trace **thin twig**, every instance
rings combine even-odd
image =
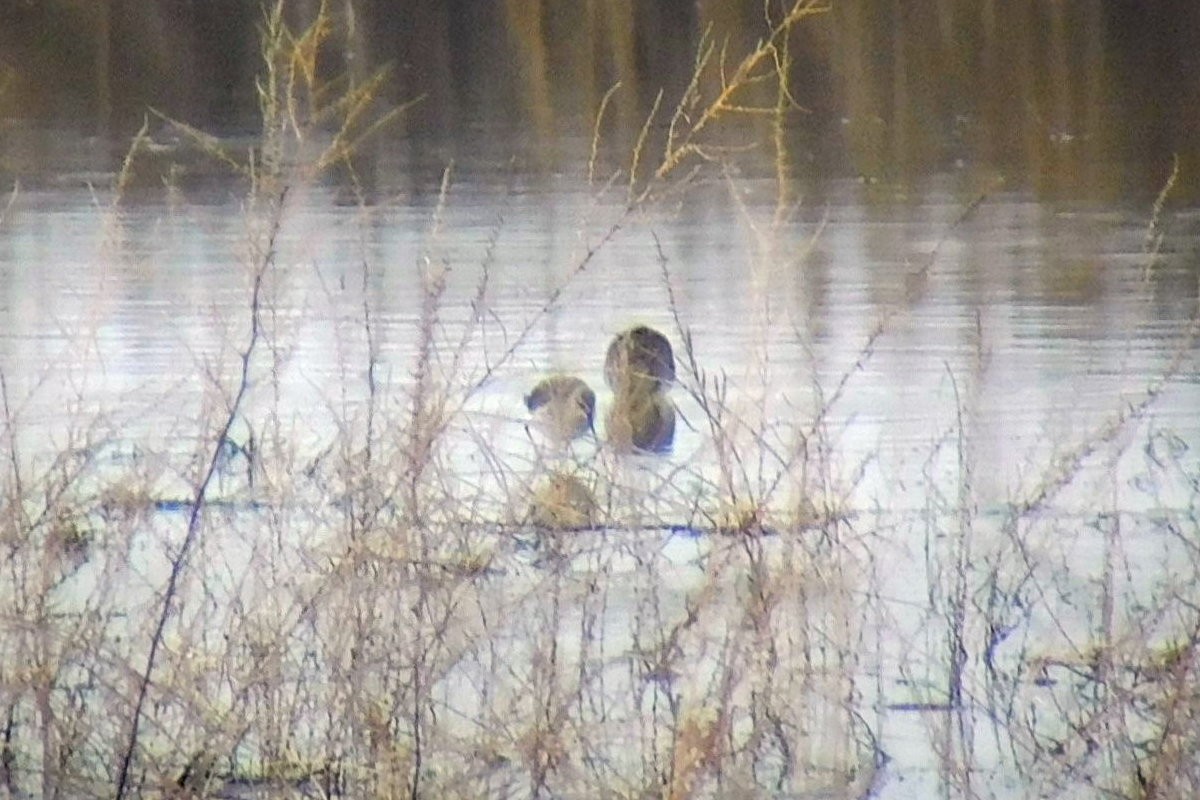
[[[116,793],[118,800],[126,796],[133,757],[137,749],[142,713],[157,662],[167,623],[173,615],[175,599],[192,550],[199,538],[206,499],[219,464],[226,439],[241,410],[242,403],[251,385],[251,362],[261,335],[261,296],[264,279],[274,263],[276,252],[276,239],[282,225],[284,200],[287,192],[285,188],[272,203],[273,210],[264,249],[254,275],[249,311],[250,330],[247,343],[240,355],[241,364],[238,387],[207,459],[207,465],[194,493],[185,536],[178,552],[171,560],[171,567],[160,610],[152,635],[145,665],[141,672],[127,743],[122,754]]]

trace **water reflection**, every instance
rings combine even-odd
[[[855,175],[905,193],[930,173],[962,168],[983,179],[998,173],[1047,197],[1117,202],[1135,189],[1144,196],[1160,187],[1174,153],[1183,159],[1180,195],[1194,199],[1197,185],[1197,91],[1191,59],[1197,50],[1197,6],[1178,0],[1144,11],[1098,0],[1007,6],[981,0],[961,0],[919,5],[874,1],[811,6],[813,11],[788,39],[792,96],[803,111],[790,115],[786,138],[795,171],[807,181]],[[374,183],[374,164],[411,149],[418,164],[431,143],[464,160],[497,137],[527,148],[528,164],[555,171],[572,162],[560,148],[564,137],[589,140],[600,101],[614,85],[601,155],[624,165],[662,88],[669,108],[687,87],[707,36],[736,53],[762,38],[766,23],[759,4],[652,2],[591,5],[583,15],[571,4],[536,3],[416,5],[402,9],[374,0],[349,0],[327,6],[333,34],[319,63],[324,73],[360,83],[379,66],[390,69],[386,101],[399,104],[423,96],[419,112],[405,117],[395,137],[364,158],[359,173]],[[152,0],[130,8],[105,0],[93,4],[10,4],[0,15],[0,119],[42,122],[70,119],[86,133],[136,131],[149,106],[205,129],[241,131],[257,127],[260,9]],[[0,169],[27,179],[53,160],[44,136],[22,137],[19,129],[0,138]],[[289,3],[286,17],[299,28],[316,14],[316,3]],[[709,94],[721,81],[712,70],[698,84]],[[747,106],[765,99],[751,92],[742,99]],[[657,149],[663,132],[655,126],[650,140]],[[398,173],[382,165],[385,181]]]

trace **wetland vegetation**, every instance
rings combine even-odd
[[[1028,797],[1188,798],[1199,789],[1200,475],[1196,349],[1200,291],[1189,152],[1137,181],[1135,223],[1109,205],[1080,225],[1133,230],[1138,247],[1103,253],[1078,236],[1043,258],[1019,219],[1030,195],[1005,196],[994,175],[1086,196],[1056,221],[1110,201],[1121,181],[1080,167],[1115,144],[1022,118],[990,139],[1007,157],[958,173],[937,204],[909,204],[907,169],[946,159],[945,139],[921,147],[920,109],[934,98],[903,78],[930,50],[891,47],[888,89],[862,75],[886,26],[841,3],[750,3],[735,25],[718,15],[691,43],[685,79],[663,88],[600,82],[640,52],[622,38],[618,3],[595,7],[586,23],[610,33],[574,94],[552,77],[571,42],[537,33],[563,20],[542,5],[503,5],[525,80],[513,83],[536,143],[576,125],[578,164],[482,163],[445,162],[395,188],[378,178],[392,133],[424,126],[418,88],[396,97],[396,73],[369,69],[353,3],[278,1],[258,18],[257,132],[228,137],[164,112],[133,137],[107,187],[90,187],[83,217],[99,222],[84,261],[103,291],[60,289],[52,323],[65,347],[43,357],[34,337],[6,345],[0,365],[0,787],[11,797]],[[969,8],[985,9],[976,57],[1018,66],[1021,40],[993,29],[1047,16],[1053,77],[1016,67],[1016,91],[1043,111],[1043,81],[1060,80],[1059,112],[1096,88],[1097,35],[1069,38],[1062,4],[1023,3],[1012,16],[968,2],[938,4],[943,27]],[[807,210],[814,147],[804,149],[802,77],[818,53],[839,64],[858,207]],[[607,394],[571,388],[585,419],[633,420],[635,407],[679,408],[672,449],[608,446],[569,414],[569,435],[544,443],[524,431],[540,404],[536,380],[569,367]],[[174,218],[202,239],[232,226],[219,273],[195,257],[187,308],[151,277],[150,262],[175,258]],[[46,196],[15,179],[0,224],[12,262],[28,256],[24,231]],[[562,168],[577,188],[551,196],[553,231],[518,226],[519,199]],[[998,287],[984,266],[961,269],[997,238],[1038,264]],[[557,237],[569,216],[569,244],[548,267],[505,258],[506,238]],[[400,205],[417,244],[404,262],[373,239]],[[871,234],[925,214],[918,247],[889,254]],[[104,70],[84,93],[108,115],[124,102]],[[628,346],[645,322],[674,344],[669,377],[660,346]],[[118,335],[94,306],[129,301],[139,301]],[[195,170],[220,181],[238,200],[219,204],[192,183]],[[1050,320],[1037,343],[1022,340],[1021,314]],[[830,274],[866,266],[879,273],[849,285]],[[1071,379],[1047,408],[1021,402]],[[412,52],[424,77],[447,63]],[[23,325],[20,285],[4,312]],[[618,265],[633,259],[641,282],[628,286]],[[318,239],[332,230],[339,255]]]

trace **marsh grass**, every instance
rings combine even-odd
[[[324,80],[318,57],[337,20],[323,3],[311,25],[293,31],[278,4],[263,19],[262,139],[244,154],[181,123],[171,123],[245,181],[244,304],[214,311],[225,337],[218,356],[196,357],[199,391],[173,395],[183,413],[162,441],[127,442],[131,411],[75,412],[47,455],[30,451],[29,417],[42,388],[15,397],[0,371],[3,406],[0,619],[0,784],[10,796],[665,797],[870,797],[888,790],[897,730],[923,730],[932,754],[919,779],[945,797],[992,795],[1004,775],[1037,792],[1099,791],[1123,797],[1182,797],[1195,790],[1199,474],[1178,437],[1154,426],[1150,410],[1185,362],[1196,328],[1146,389],[1045,462],[999,512],[981,506],[975,438],[976,376],[946,370],[956,409],[923,455],[924,505],[908,515],[874,505],[862,491],[873,457],[847,457],[842,442],[851,421],[838,412],[906,307],[930,285],[941,243],[905,277],[903,298],[867,330],[855,358],[779,417],[770,402],[770,331],[788,323],[769,298],[773,271],[795,269],[810,253],[814,237],[796,237],[787,125],[790,30],[820,7],[799,1],[771,18],[758,46],[737,56],[706,34],[698,52],[695,81],[661,119],[661,98],[626,163],[604,177],[597,143],[587,170],[596,194],[621,194],[617,216],[582,223],[595,237],[529,317],[501,321],[489,306],[499,228],[490,235],[469,296],[455,295],[440,244],[455,187],[447,168],[413,280],[421,286],[413,361],[403,376],[383,371],[378,316],[367,289],[380,265],[361,257],[361,304],[326,332],[342,357],[337,384],[298,420],[289,409],[285,376],[305,328],[286,314],[296,270],[283,236],[295,194],[352,154],[394,111],[374,109],[381,76]],[[762,334],[745,376],[707,370],[676,293],[677,277],[661,246],[656,254],[680,356],[680,401],[702,445],[692,457],[649,464],[601,450],[567,459],[597,500],[586,529],[551,530],[531,524],[527,510],[540,482],[565,462],[545,452],[515,462],[493,444],[488,418],[472,413],[479,391],[510,364],[604,249],[648,209],[681,201],[705,174],[723,181],[748,233]],[[738,199],[736,159],[764,142],[776,177],[774,202],[765,217]],[[1087,485],[1104,502],[1072,517],[1052,502],[1117,462],[1140,462],[1136,485]],[[904,587],[891,564],[916,555],[925,585]],[[1147,258],[1154,258],[1168,201],[1166,191],[1154,209]],[[117,208],[144,142],[138,135],[116,186]],[[111,216],[109,257],[124,258],[119,215]],[[947,224],[944,241],[981,205],[983,193]],[[812,351],[807,334],[791,325],[797,344]],[[1130,515],[1130,492],[1150,510]],[[988,358],[981,328],[976,361]]]

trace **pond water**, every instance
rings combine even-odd
[[[1142,520],[1195,509],[1195,487],[1171,481],[1146,488],[1146,455],[1168,449],[1185,476],[1200,469],[1200,375],[1195,334],[1200,267],[1200,211],[1174,208],[1155,221],[1151,197],[1118,204],[1042,200],[1025,188],[990,185],[965,171],[931,175],[903,188],[844,178],[810,187],[792,216],[774,223],[773,185],[763,177],[716,179],[695,185],[682,200],[628,212],[624,192],[602,191],[575,171],[522,170],[485,149],[454,163],[444,200],[437,189],[447,162],[432,147],[392,185],[380,181],[369,205],[346,204],[337,186],[317,185],[288,195],[273,281],[266,287],[264,335],[273,349],[256,360],[241,426],[285,431],[299,450],[294,463],[265,469],[298,474],[368,402],[372,346],[379,391],[400,406],[414,385],[427,276],[445,277],[435,328],[437,374],[471,391],[450,424],[455,477],[503,507],[505,479],[533,475],[548,462],[605,458],[597,442],[580,442],[570,458],[548,453],[527,435],[522,395],[547,371],[575,372],[599,390],[601,411],[611,402],[601,374],[608,339],[633,322],[666,331],[682,356],[681,324],[688,331],[701,376],[686,374],[672,395],[683,418],[670,456],[638,458],[627,486],[678,490],[654,521],[677,532],[650,546],[677,612],[705,580],[712,553],[725,548],[687,504],[694,483],[720,484],[720,453],[695,390],[724,380],[726,427],[747,452],[804,448],[796,432],[807,430],[828,465],[820,499],[844,519],[875,520],[861,553],[887,562],[861,591],[881,603],[870,626],[880,654],[861,667],[874,686],[864,704],[890,720],[880,726],[893,777],[881,780],[881,797],[918,797],[933,789],[937,754],[919,741],[936,725],[910,721],[915,672],[935,669],[942,647],[928,631],[931,527],[953,530],[964,484],[986,536],[1002,540],[1005,516],[1055,483],[1040,521],[1063,536],[1037,540],[1083,575],[1057,597],[1066,604],[1103,556],[1104,535],[1088,535],[1098,500],[1134,534]],[[66,159],[16,191],[0,225],[0,360],[21,457],[45,466],[93,419],[112,464],[138,453],[160,453],[167,464],[157,488],[159,503],[188,497],[181,464],[203,448],[222,399],[214,386],[234,387],[248,334],[250,212],[233,181],[180,192],[135,189],[114,204],[108,176]],[[744,464],[742,491],[787,518],[816,484],[774,488],[772,476],[795,467],[766,462]],[[636,587],[602,614],[613,651],[633,646],[628,621],[640,606]],[[1131,545],[1126,564],[1145,563],[1132,595],[1159,579],[1159,544]],[[644,560],[580,565],[579,570],[638,575]],[[1082,457],[1058,492],[1063,455],[1078,452]],[[1027,624],[1061,629],[1063,617],[1050,611]],[[1112,426],[1150,393],[1155,395],[1125,426]],[[538,561],[525,554],[513,574],[536,572]],[[179,525],[178,515],[162,510],[162,529]],[[364,334],[363,307],[369,309],[373,342]],[[798,558],[785,549],[766,558]]]
[[[289,197],[280,248],[281,276],[269,297],[273,315],[291,339],[276,369],[283,394],[265,391],[271,375],[255,374],[251,405],[267,398],[306,422],[347,383],[361,393],[368,358],[360,320],[364,302],[373,316],[381,381],[401,388],[411,385],[425,264],[447,269],[440,344],[447,348],[469,326],[480,276],[487,270],[486,319],[464,349],[458,380],[479,380],[525,326],[531,327],[511,356],[483,381],[467,410],[493,417],[492,435],[515,446],[525,439],[522,395],[546,371],[573,372],[600,388],[605,347],[615,332],[640,321],[666,331],[680,346],[669,293],[704,373],[724,378],[737,412],[766,420],[811,418],[844,376],[845,390],[829,411],[848,457],[880,456],[879,474],[901,479],[920,467],[910,461],[963,415],[986,472],[979,487],[989,504],[1012,499],[1023,475],[1058,448],[1070,449],[1166,377],[1166,386],[1145,416],[1190,444],[1200,432],[1200,390],[1194,343],[1200,213],[1176,209],[1162,223],[1166,238],[1153,254],[1147,250],[1153,208],[1148,201],[1121,206],[1041,201],[1021,191],[980,189],[969,175],[935,175],[901,191],[847,179],[816,187],[786,224],[771,229],[771,187],[755,180],[697,186],[682,208],[626,214],[623,193],[600,193],[575,174],[520,174],[479,157],[479,163],[455,166],[442,212],[437,212],[437,183],[447,162],[432,159],[412,170],[429,185],[379,190],[386,200],[365,208],[339,203],[334,189],[319,187]],[[207,187],[182,199],[163,192],[135,193],[114,207],[102,175],[82,174],[69,164],[46,166],[53,179],[20,189],[5,215],[0,264],[3,368],[12,401],[59,389],[26,411],[26,422],[61,422],[61,403],[83,403],[99,410],[140,409],[131,415],[149,431],[174,421],[178,403],[194,403],[205,370],[233,378],[249,312],[247,211],[236,186]],[[700,446],[698,409],[682,390],[674,396],[685,418],[674,457],[687,461]],[[882,479],[866,493],[897,503]],[[982,193],[982,204],[961,224],[955,220]]]

